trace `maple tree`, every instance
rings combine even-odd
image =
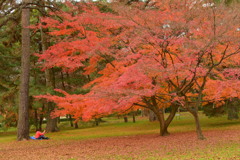
[[[90,88],[90,92],[86,94],[69,94],[63,90],[55,89],[65,96],[46,95],[38,96],[38,98],[45,98],[56,103],[60,109],[54,111],[53,115],[72,114],[77,119],[87,120],[116,112],[122,112],[137,106],[148,108],[156,114],[160,124],[160,135],[168,135],[167,129],[173,118],[179,106],[185,107],[195,118],[198,139],[204,139],[201,129],[198,116],[198,108],[205,101],[219,102],[213,90],[220,94],[223,99],[240,96],[235,94],[237,87],[232,87],[233,79],[239,71],[239,40],[238,23],[239,19],[237,7],[227,7],[220,4],[208,3],[204,1],[198,2],[184,1],[157,1],[153,3],[133,2],[131,7],[117,3],[111,3],[112,11],[102,13],[94,3],[78,3],[74,5],[67,3],[68,11],[60,11],[55,18],[42,18],[42,23],[38,26],[49,28],[51,34],[54,38],[56,44],[50,47],[42,54],[38,54],[40,61],[44,60],[43,68],[60,67],[67,71],[72,72],[81,67],[85,70],[84,75],[99,74],[96,78],[83,87]],[[165,120],[163,111],[166,107],[171,107],[171,113]],[[226,94],[222,87],[227,85],[232,94]],[[234,84],[239,83],[239,77],[234,79]],[[213,89],[214,84],[220,87]],[[221,87],[218,83],[222,83]]]

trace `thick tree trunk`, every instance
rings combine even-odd
[[[57,126],[58,120],[59,119],[55,118],[50,120],[49,119],[47,120],[46,131],[47,132],[55,132],[59,131],[59,130]]]
[[[52,102],[48,102],[47,105],[47,118],[46,131],[49,132],[54,132],[59,131],[58,126],[57,128],[58,121],[58,117],[54,118],[51,117],[51,114],[54,109],[55,108],[53,103]],[[54,73],[52,72],[53,73],[49,72],[52,70],[47,70],[45,71],[46,81],[46,86],[49,87],[55,88],[55,86]]]
[[[172,121],[175,116],[176,112],[177,112],[179,107],[175,105],[172,105],[171,107],[171,111],[168,117],[165,121],[164,132],[166,135],[169,134],[170,134],[167,129],[168,129],[168,127]]]
[[[167,130],[165,127],[164,111],[164,109],[162,108],[159,109],[158,102],[157,104],[156,97],[154,96],[151,97],[152,105],[151,104],[150,108],[155,114],[156,115],[160,125],[160,136],[163,136],[170,135],[166,132]]]
[[[159,122],[160,128],[160,136],[164,136],[169,134],[164,131],[166,131],[165,127],[165,123],[163,109],[162,108],[160,109],[156,106],[152,108],[152,110],[156,116]]]
[[[162,108],[159,109],[158,102],[157,104],[156,98],[157,97],[153,96],[151,98],[151,104],[149,101],[145,100],[146,104],[147,104],[149,109],[151,110],[150,112],[151,114],[151,111],[155,114],[159,122],[160,126],[160,136],[164,136],[169,134],[165,131],[168,129],[165,129],[165,124],[164,113],[164,109]]]
[[[157,115],[160,125],[160,136],[165,136],[169,135],[168,130],[167,132],[167,128],[165,124],[164,114],[164,110],[161,108],[160,110],[159,108],[158,115],[156,114],[158,113],[154,113]]]
[[[178,106],[173,105],[172,108],[172,109],[167,119],[165,121],[164,114],[165,109],[163,108],[159,108],[157,101],[155,96],[152,96],[150,100],[146,99],[143,99],[143,101],[146,105],[146,107],[143,105],[139,105],[146,108],[147,108],[153,112],[156,116],[159,122],[160,128],[160,136],[165,136],[169,135],[169,133],[167,129],[168,129],[168,127],[172,121],[175,116],[176,113],[178,109]]]
[[[49,132],[55,132],[59,130],[57,126],[58,122],[58,118],[56,117],[57,118],[52,118],[51,115],[51,113],[54,109],[55,108],[53,103],[52,102],[48,102],[47,105],[47,111],[48,109],[47,116],[47,120],[46,131]],[[50,70],[46,70],[45,72],[46,78],[46,86],[49,87],[55,88],[55,82],[53,76],[55,75],[52,75],[55,73],[51,73],[53,74],[51,75]]]
[[[47,121],[46,128],[46,132],[55,132],[59,131],[59,130],[57,126],[58,122],[58,118],[53,118],[51,117],[51,113],[54,109],[54,104],[52,102],[48,102],[48,108]]]
[[[30,31],[28,27],[30,23],[30,10],[27,8],[23,8],[22,11],[22,46],[21,65],[21,69],[20,88],[20,93],[18,117],[17,136],[17,140],[21,141],[22,140],[29,139],[29,81],[30,73],[29,75],[30,69]],[[30,2],[30,0],[23,0],[23,4]]]
[[[198,112],[196,111],[192,111],[190,112],[194,117],[196,127],[196,131],[198,139],[202,140],[206,139],[203,134],[201,128],[199,119]]]
[[[160,130],[160,136],[165,136],[169,135],[168,130],[167,132],[167,128],[165,124],[164,116],[163,109],[158,109],[153,112],[156,114],[156,115],[159,122]]]
[[[58,118],[53,118],[51,117],[51,113],[54,109],[54,104],[52,102],[48,102],[47,105],[47,117],[46,132],[55,132],[59,130],[57,126],[58,122]],[[55,78],[53,69],[48,69],[46,70],[45,71],[46,87],[53,88],[55,88]],[[43,31],[41,27],[41,35],[42,47],[42,51],[43,53],[46,49],[48,45],[46,41],[45,40],[45,36]]]
[[[172,121],[175,116],[176,112],[177,112],[178,106],[172,106],[172,109],[167,119],[165,121],[164,114],[164,109],[161,109],[163,108],[157,110],[155,109],[154,113],[156,114],[159,121],[160,127],[160,135],[162,136],[166,136],[170,134],[168,131],[168,127]]]

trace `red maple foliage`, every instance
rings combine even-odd
[[[86,75],[98,71],[99,77],[93,80],[84,87],[91,87],[90,93],[82,95],[70,95],[62,91],[64,97],[49,95],[38,96],[53,101],[60,107],[55,111],[54,115],[72,114],[77,118],[88,120],[94,117],[124,111],[132,107],[139,106],[151,109],[157,116],[160,123],[160,135],[168,134],[167,128],[174,116],[179,106],[183,106],[192,113],[196,121],[198,137],[203,139],[197,113],[198,107],[205,101],[216,101],[233,97],[239,97],[238,87],[239,81],[239,56],[240,50],[238,25],[239,19],[239,12],[237,8],[224,6],[220,4],[207,5],[204,1],[199,2],[185,1],[157,1],[152,5],[141,3],[135,3],[130,6],[111,3],[112,12],[101,12],[93,3],[80,3],[74,6],[68,2],[69,12],[60,11],[58,15],[62,19],[54,18],[45,18],[41,20],[47,24],[43,26],[50,29],[50,34],[57,38],[56,44],[50,47],[44,54],[38,55],[40,60],[44,60],[44,68],[50,68],[56,66],[72,71],[80,67],[84,67]],[[163,108],[172,107],[172,111],[167,119],[164,119]],[[99,72],[97,66],[102,61],[107,63]]]

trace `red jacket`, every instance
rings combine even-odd
[[[35,135],[35,138],[39,138],[42,134],[43,135],[45,134],[39,131],[37,131]]]

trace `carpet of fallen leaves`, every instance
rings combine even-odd
[[[35,141],[37,140],[23,141],[19,142],[15,141],[10,143],[0,144],[0,159],[9,160],[76,160],[105,160],[138,159],[156,160],[165,159],[227,159],[237,160],[240,157],[239,152],[233,155],[230,151],[232,145],[236,145],[236,148],[240,148],[240,130],[216,130],[214,131],[205,131],[204,134],[207,138],[206,140],[196,140],[196,132],[175,133],[165,137],[161,137],[156,134],[146,135],[127,136],[117,137],[112,137],[84,140],[72,140],[62,141],[53,139],[49,140]]]

